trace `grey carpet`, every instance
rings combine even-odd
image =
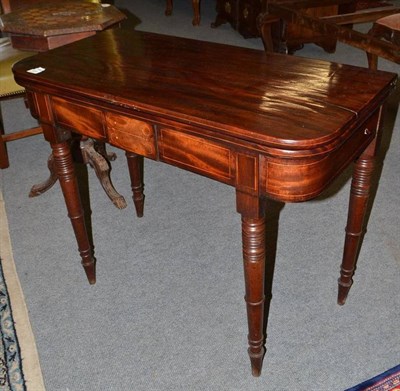
[[[285,205],[280,216],[273,295],[269,320],[267,350],[262,377],[252,378],[247,353],[247,328],[241,255],[240,217],[235,211],[234,189],[157,162],[145,161],[145,215],[141,220],[135,217],[132,204],[124,211],[116,210],[101,190],[94,173],[90,172],[94,235],[98,265],[96,286],[89,286],[80,265],[77,247],[58,186],[35,200],[27,197],[31,185],[47,176],[46,159],[50,149],[41,136],[9,143],[11,167],[0,172],[0,184],[5,198],[16,265],[26,298],[48,391],[192,391],[290,391],[341,391],[400,363],[400,336],[399,332],[400,230],[399,172],[400,118],[394,123],[398,102],[394,97],[390,106],[383,152],[386,152],[380,185],[371,214],[353,286],[347,304],[341,308],[336,303],[337,280],[342,251],[349,187],[348,173],[339,178],[327,194],[311,202]],[[209,27],[215,16],[215,1],[202,1],[202,26],[195,28],[191,26],[192,8],[189,0],[176,2],[173,17],[164,17],[165,2],[161,0],[117,0],[115,4],[131,14],[127,27],[263,49],[260,39],[245,40],[227,24],[215,30]],[[367,66],[364,53],[341,44],[331,56],[314,45],[307,45],[298,55]],[[32,121],[22,102],[7,101],[3,106],[7,130]],[[112,177],[117,189],[130,201],[129,179],[123,153],[117,150],[118,158],[113,165]],[[380,68],[398,72],[399,66],[381,60]]]

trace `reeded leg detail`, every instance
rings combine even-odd
[[[143,177],[143,165],[144,161],[143,157],[130,152],[126,152],[126,156],[128,164],[129,172],[131,180],[131,187],[133,195],[132,198],[135,206],[136,212],[138,217],[142,217],[144,208],[144,199],[145,199],[143,191],[144,190]]]
[[[246,291],[245,301],[247,305],[248,325],[249,330],[248,339],[249,347],[248,351],[251,362],[253,376],[260,376],[262,367],[263,358],[265,353],[264,342],[264,332],[263,328],[265,295],[264,294],[265,256],[265,218],[249,218],[242,216],[242,230],[243,252],[244,268]]]
[[[96,280],[95,271],[95,262],[85,224],[84,213],[81,202],[78,186],[74,169],[74,165],[68,142],[61,142],[63,143],[52,144],[53,153],[56,173],[59,180],[64,197],[68,212],[78,244],[78,246],[84,269],[90,284],[94,284]]]
[[[360,242],[364,233],[363,225],[369,198],[371,186],[371,180],[375,164],[374,156],[365,152],[357,161],[354,168],[350,196],[348,218],[347,222],[345,243],[340,275],[338,282],[338,304],[343,305],[345,302],[351,286],[353,282],[352,278],[354,273]]]

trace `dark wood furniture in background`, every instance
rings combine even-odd
[[[323,34],[293,23],[288,23],[284,27],[281,23],[275,34],[280,41],[280,45],[285,44],[285,49],[288,53],[292,53],[299,49],[301,49],[305,43],[314,43],[322,47],[326,52],[333,53],[336,49],[337,41],[335,37],[331,38],[328,34]],[[321,17],[340,14],[344,12],[343,6],[341,7],[336,4],[328,5],[324,6],[320,6],[313,8],[305,8],[302,10],[304,13],[313,17]],[[349,2],[348,7],[351,7],[354,11],[357,1],[353,1]],[[324,4],[324,1],[319,1],[320,4]]]
[[[305,43],[314,43],[320,46],[326,51],[331,53],[335,51],[338,39],[347,43],[354,41],[357,48],[362,41],[363,49],[368,48],[368,38],[362,39],[352,28],[353,24],[371,22],[388,15],[399,12],[400,7],[390,6],[384,1],[364,1],[362,7],[357,5],[362,2],[355,0],[217,0],[217,15],[212,27],[217,27],[223,23],[228,22],[246,38],[262,36],[266,50],[292,54],[297,50],[301,49]],[[380,50],[374,43],[371,50]],[[387,31],[384,36],[389,37]],[[383,52],[385,47],[381,45]],[[397,30],[392,28],[391,32]],[[393,38],[388,40],[394,42]],[[379,3],[383,4],[379,8]]]
[[[375,21],[371,29],[368,34],[370,36],[391,43],[397,47],[397,52],[398,54],[397,59],[390,59],[400,64],[400,9],[398,13],[385,17],[381,18]],[[367,52],[369,68],[376,70],[378,66],[378,53]]]
[[[260,35],[257,23],[257,19],[260,14],[265,12],[266,8],[267,0],[217,0],[216,5],[217,16],[215,21],[211,26],[215,28],[224,23],[230,23],[233,28],[246,38],[259,37]]]
[[[266,14],[270,3],[280,3],[287,4],[288,0],[217,0],[217,18],[211,27],[218,27],[220,24],[228,22],[246,38],[255,37],[260,37],[259,19],[262,15]],[[334,51],[336,47],[336,39],[289,22],[286,26],[276,25],[273,33],[277,41],[283,42],[279,46],[285,46],[289,52],[293,52],[301,47],[304,43],[311,42],[319,44],[326,50],[330,52]],[[309,1],[302,1],[302,11],[314,17],[320,17],[330,15],[336,15],[342,12],[349,11],[355,8],[357,0],[347,0],[347,4],[339,6],[338,4],[329,4],[329,1],[321,0],[317,2],[308,0]]]
[[[232,186],[236,193],[236,206],[242,220],[243,253],[248,324],[248,350],[254,376],[260,375],[265,348],[264,308],[268,308],[270,292],[265,292],[265,273],[266,197],[286,203],[313,199],[327,188],[336,177],[355,161],[351,190],[344,252],[339,282],[338,303],[344,304],[351,285],[364,223],[375,159],[380,137],[383,106],[396,81],[396,75],[367,69],[247,49],[162,35],[114,29],[54,50],[23,60],[14,66],[15,79],[27,89],[32,114],[41,122],[45,138],[52,147],[57,172],[78,244],[83,266],[90,283],[95,283],[95,261],[85,224],[69,141],[73,132],[119,147],[126,151],[137,215],[143,215],[143,157],[154,159],[207,177]],[[43,72],[35,74],[29,72],[39,67],[45,68]]]
[[[353,28],[355,24],[374,22],[383,18],[400,12],[400,6],[388,6],[367,8],[361,10],[351,11],[352,4],[351,0],[323,0],[324,4],[337,4],[342,12],[337,15],[318,16],[308,14],[303,8],[306,3],[308,7],[318,7],[320,2],[313,0],[278,0],[268,2],[268,8],[264,14],[260,15],[259,22],[260,30],[266,51],[282,51],[280,45],[284,45],[285,51],[291,51],[286,42],[282,41],[281,37],[275,38],[273,32],[273,26],[280,22],[285,26],[293,25],[312,32],[317,36],[328,37],[332,40],[338,40],[346,44],[359,48],[374,56],[379,56],[395,62],[400,62],[400,50],[395,38],[390,35],[396,35],[396,21],[398,17],[389,18],[389,25],[384,28],[379,28],[376,32],[372,31],[368,34],[361,33]],[[379,31],[385,32],[381,37]],[[386,36],[386,41],[380,40]]]
[[[193,26],[198,26],[200,23],[200,0],[192,0],[193,12],[193,18],[192,22]],[[166,8],[165,15],[169,16],[172,14],[173,6],[173,0],[167,0],[166,3]]]

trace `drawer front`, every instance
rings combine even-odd
[[[154,133],[154,128],[151,124],[132,118],[122,115],[111,113],[106,113],[107,135],[108,135],[109,143],[128,151],[147,157],[155,159],[156,157],[156,143]]]
[[[86,136],[98,139],[105,139],[105,131],[103,123],[103,114],[100,110],[61,99],[53,96],[51,100],[56,123],[65,128],[76,131]]]
[[[227,183],[231,183],[233,177],[234,157],[228,148],[207,140],[191,135],[181,133],[172,129],[162,128],[160,131],[160,159],[166,162],[204,175]]]

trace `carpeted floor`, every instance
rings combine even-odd
[[[5,207],[2,193],[0,192],[0,391],[44,391],[44,385],[37,351],[34,337],[32,330],[24,297],[16,270],[14,262]]]
[[[10,143],[11,167],[0,172],[0,184],[5,198],[16,265],[24,292],[39,352],[47,391],[205,391],[287,391],[341,391],[399,364],[400,356],[399,329],[400,230],[399,171],[400,120],[396,116],[398,101],[398,95],[391,100],[383,147],[384,164],[381,178],[350,297],[344,308],[336,305],[336,292],[344,235],[349,188],[348,173],[339,178],[327,194],[311,202],[285,205],[280,215],[273,296],[269,320],[267,350],[262,377],[252,378],[247,353],[247,332],[241,252],[240,216],[236,213],[233,189],[207,179],[151,161],[145,161],[146,204],[144,219],[135,218],[133,206],[123,211],[116,210],[102,191],[94,173],[90,171],[94,235],[98,265],[98,280],[96,286],[89,286],[79,262],[77,248],[58,187],[36,199],[28,199],[29,187],[46,176],[46,161],[49,149],[40,136]],[[202,21],[198,29],[191,26],[192,11],[190,1],[175,2],[173,16],[164,17],[165,1],[116,0],[116,5],[131,15],[125,27],[263,49],[260,39],[245,40],[227,24],[213,30],[209,27],[215,16],[214,3],[202,1]],[[342,44],[332,56],[312,44],[296,55],[366,66],[365,54]],[[117,151],[118,159],[113,165],[112,177],[117,189],[129,200],[130,184],[123,153]],[[3,106],[7,129],[31,121],[22,103],[8,102]],[[381,60],[380,68],[398,72],[399,66]]]

